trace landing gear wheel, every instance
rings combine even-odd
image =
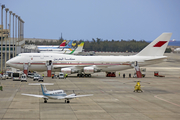
[[[82,78],[83,77],[86,75],[82,74]]]
[[[44,103],[47,103],[47,99],[44,99]]]
[[[69,99],[67,102],[68,103],[70,103]]]

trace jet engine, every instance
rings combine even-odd
[[[71,70],[72,72],[71,68],[62,68],[61,71],[62,72],[65,74],[69,74],[67,75],[71,74]]]
[[[75,70],[74,70],[70,68],[62,68],[61,71],[62,72],[65,74],[68,74],[69,75],[73,73],[77,73],[79,71]]]
[[[96,72],[100,72],[100,70],[98,70],[92,67],[84,67],[84,73],[87,74],[91,74]]]

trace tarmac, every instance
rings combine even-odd
[[[106,77],[104,72],[92,74],[92,78],[80,78],[76,77],[76,74],[71,75],[66,79],[54,79],[46,77],[44,79],[44,83],[54,83],[54,85],[45,86],[48,90],[52,90],[63,89],[67,94],[71,94],[74,90],[77,95],[86,94],[95,94],[92,96],[73,99],[69,103],[65,103],[64,100],[55,100],[49,99],[45,104],[43,99],[21,95],[21,93],[33,94],[42,95],[40,86],[31,86],[27,84],[32,83],[39,83],[28,78],[28,82],[12,81],[12,79],[0,80],[1,84],[3,87],[3,91],[0,91],[0,120],[68,120],[132,120],[180,120],[180,54],[165,54],[169,56],[168,62],[159,63],[161,64],[151,65],[146,67],[146,74],[145,78],[129,78],[129,73],[131,74],[135,73],[133,69],[121,71],[117,71],[116,73],[116,77]],[[134,92],[134,87],[139,80],[141,81],[141,85],[143,92],[141,93]],[[164,75],[165,77],[154,77],[154,71],[158,71],[160,75]],[[123,74],[127,74],[125,78],[122,77]],[[121,73],[119,78],[119,72]]]

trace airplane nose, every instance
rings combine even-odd
[[[9,65],[10,67],[10,63],[11,63],[9,59],[7,62],[6,60],[6,65]]]

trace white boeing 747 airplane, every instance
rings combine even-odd
[[[28,94],[26,94],[22,93],[22,95],[30,96],[34,97],[43,98],[44,99],[44,103],[47,103],[47,100],[50,99],[57,99],[58,100],[65,99],[65,103],[68,102],[66,103],[70,103],[70,99],[76,98],[80,97],[93,96],[93,94],[85,95],[76,95],[75,93],[68,95],[63,91],[65,90],[56,90],[50,91],[46,89],[45,85],[44,84],[44,89],[41,83],[41,87],[43,95]]]
[[[77,73],[78,76],[82,76],[85,75],[90,77],[92,73],[99,72],[112,72],[129,69],[134,67],[134,63],[137,62],[140,67],[143,66],[160,63],[167,59],[167,56],[163,56],[163,55],[171,37],[172,33],[162,33],[160,36],[153,41],[136,55],[128,56],[83,56],[67,55],[63,54],[47,53],[22,53],[15,57],[7,61],[6,64],[12,67],[23,70],[23,68],[24,64],[28,65],[28,69],[32,71],[46,71],[47,69],[47,63],[51,64],[52,66],[52,71],[60,71],[69,74]]]

